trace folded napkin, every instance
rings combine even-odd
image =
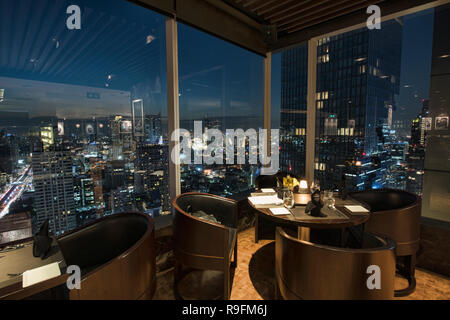
[[[271,211],[273,215],[288,215],[292,213],[287,209],[283,207],[284,208],[270,208],[270,212]]]
[[[30,270],[24,272],[22,277],[23,281],[23,288],[57,277],[61,275],[61,271],[60,270],[58,262]]]
[[[248,198],[251,203],[256,206],[257,205],[269,205],[273,204],[276,205],[280,205],[284,202],[275,195],[270,195],[272,196],[262,196],[250,197]]]
[[[358,205],[346,205],[345,208],[352,212],[360,212],[369,213],[369,211],[363,207]]]

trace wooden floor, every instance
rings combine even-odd
[[[231,300],[267,300],[274,299],[274,241],[261,241],[257,244],[254,243],[254,229],[249,229],[239,234],[238,239],[238,265],[235,271],[232,287]],[[190,274],[179,284],[179,292],[186,299],[218,299],[222,291],[222,273],[210,271],[198,271]],[[412,295],[397,299],[406,300],[432,300],[441,299],[450,300],[450,279],[427,271],[418,269],[416,273],[417,288]],[[173,288],[173,271],[158,276],[158,286],[154,298],[158,300],[169,300],[174,299]],[[396,289],[407,287],[407,280],[396,278]]]

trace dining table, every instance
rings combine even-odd
[[[297,227],[298,235],[298,240],[310,241],[311,235],[311,230],[340,230],[340,245],[344,247],[345,237],[345,233],[348,228],[362,225],[370,219],[370,207],[366,204],[358,201],[349,197],[344,199],[337,194],[334,195],[335,202],[334,206],[329,207],[325,204],[321,210],[325,217],[315,217],[306,212],[306,205],[296,205],[292,208],[285,210],[286,214],[274,214],[272,209],[285,208],[283,204],[274,204],[254,205],[249,197],[249,203],[256,214],[255,237],[255,241],[258,242],[258,225],[261,219],[267,220],[278,226],[286,226]]]
[[[17,244],[0,248],[0,300],[17,300],[35,297],[42,293],[47,292],[55,288],[65,284],[69,276],[65,272],[66,264],[55,238],[53,242],[47,257],[43,259],[33,256],[33,241],[30,240]],[[57,262],[61,272],[61,275],[34,284],[29,286],[24,286],[23,276],[24,272],[49,265]]]

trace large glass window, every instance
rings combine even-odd
[[[317,52],[316,133],[315,175],[323,187],[329,189],[336,188],[345,181],[348,191],[387,188],[407,190],[422,195],[426,138],[430,123],[429,110],[431,62],[434,9],[429,10],[382,23],[380,30],[363,28],[335,36],[319,39]]]
[[[179,51],[180,114],[180,127],[188,131],[194,137],[194,122],[199,121],[201,131],[216,129],[220,129],[225,146],[225,139],[232,138],[226,135],[226,129],[241,129],[245,130],[254,129],[257,133],[263,126],[263,115],[264,111],[263,96],[263,83],[264,59],[260,56],[180,23],[178,23]],[[181,166],[181,180],[182,192],[197,191],[210,193],[228,197],[239,198],[247,196],[254,186],[254,181],[259,172],[258,166],[249,164],[249,155],[252,151],[247,140],[245,144],[246,156],[245,164],[238,164],[237,157],[233,165],[207,164],[203,157],[198,164],[194,164],[194,157],[191,165],[187,164]],[[199,139],[194,144],[193,149],[202,151],[206,146],[206,140],[200,135]]]
[[[46,219],[50,219],[50,229],[57,235],[81,226],[103,216],[133,210],[138,210],[156,217],[170,213],[170,204],[168,182],[168,149],[164,17],[127,1],[41,0],[0,1],[1,29],[0,56],[0,243],[32,235]],[[13,229],[19,220],[23,229]]]
[[[305,165],[306,154],[307,102],[308,78],[308,44],[306,43],[293,48],[286,50],[276,55],[280,57],[281,61],[278,65],[274,63],[274,74],[273,79],[280,77],[282,86],[278,89],[275,85],[275,90],[279,89],[280,95],[279,106],[280,110],[280,171],[291,174],[299,177],[304,178],[306,174]],[[273,96],[277,97],[277,91],[275,91]],[[276,70],[277,66],[282,70]]]

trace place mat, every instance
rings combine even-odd
[[[292,210],[294,212],[294,216],[296,220],[348,220],[349,218],[348,216],[338,210],[334,210],[327,207],[323,207],[321,211],[323,213],[327,215],[327,217],[313,217],[306,213],[304,207],[302,208],[297,207]]]

